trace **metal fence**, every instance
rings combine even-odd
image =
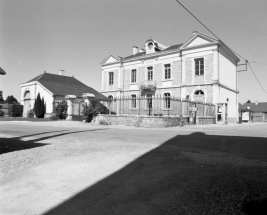
[[[210,103],[206,103],[195,101],[181,100],[180,98],[174,97],[152,96],[154,97],[133,96],[130,97],[124,96],[123,97],[111,98],[110,102],[107,102],[107,107],[109,110],[107,114],[121,114],[136,115],[165,116],[171,116],[180,115],[189,116],[189,112],[193,110],[196,112],[196,116],[215,116],[215,105]]]

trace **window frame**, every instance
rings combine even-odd
[[[131,69],[131,74],[130,79],[131,77],[130,83],[137,83],[137,69]],[[133,72],[135,72],[135,76],[134,77],[135,81],[133,81]]]
[[[114,72],[109,72],[109,82],[108,80],[109,85],[114,85]]]
[[[153,66],[148,66],[147,69],[147,80],[149,81],[153,81]]]
[[[164,92],[163,95],[164,101],[164,105],[163,109],[170,109],[171,107],[171,93],[169,92]],[[169,94],[169,96],[165,96],[165,94]],[[167,97],[169,98],[166,98]]]
[[[195,76],[204,76],[205,72],[205,58],[203,57],[197,57],[199,58],[195,58],[194,61],[194,68]],[[201,64],[201,61],[203,61],[203,64]],[[203,66],[203,68],[200,67]]]
[[[131,94],[130,97],[131,98],[130,103],[131,104],[130,107],[132,109],[136,109],[137,107],[137,94]]]
[[[167,63],[169,64],[164,64],[164,80],[171,80],[172,76],[171,71],[171,63]],[[166,67],[169,66],[168,68]]]

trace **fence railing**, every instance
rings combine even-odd
[[[165,116],[171,116],[180,115],[189,116],[189,112],[193,110],[188,107],[195,107],[193,109],[196,113],[196,116],[215,116],[215,105],[210,103],[206,103],[195,101],[182,100],[176,97],[160,96],[145,97],[143,96],[133,96],[129,97],[124,95],[123,97],[113,98],[108,102],[106,104],[109,110],[107,114],[123,114],[136,115]]]

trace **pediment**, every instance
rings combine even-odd
[[[205,35],[198,33],[197,33],[192,37],[185,43],[184,44],[181,48],[182,49],[192,47],[198,46],[205,45],[213,43],[217,43],[218,41]]]
[[[113,63],[120,62],[121,60],[121,58],[115,55],[109,54],[101,63],[101,65]]]

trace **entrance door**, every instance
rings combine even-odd
[[[217,105],[217,109],[216,114],[217,112],[216,117],[216,122],[220,124],[223,124],[224,122],[224,105],[223,104],[219,104]]]

